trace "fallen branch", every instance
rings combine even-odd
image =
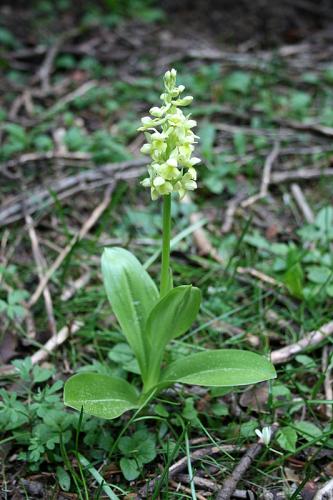
[[[316,123],[301,123],[303,122],[276,119],[275,122],[283,126],[293,129],[312,133],[318,135],[329,137],[333,137],[333,128]]]
[[[60,153],[57,151],[46,151],[48,152],[31,153],[27,153],[23,154],[17,158],[8,161],[0,166],[0,173],[16,167],[19,165],[23,165],[27,163],[37,162],[57,159],[61,160],[80,161],[89,161],[92,157],[90,153],[82,152],[66,152]]]
[[[26,222],[31,243],[33,255],[36,265],[37,272],[40,282],[43,278],[43,275],[46,265],[45,261],[40,248],[37,235],[35,230],[33,221],[30,215],[26,215]],[[48,286],[45,286],[43,293],[45,303],[45,307],[48,319],[51,334],[53,337],[56,336],[57,328],[53,310],[53,304],[51,294]]]
[[[25,194],[21,195],[9,203],[3,205],[0,209],[0,227],[19,220],[24,217],[25,213],[30,215],[38,210],[49,206],[55,202],[54,194],[57,194],[58,201],[70,196],[72,196],[78,192],[96,188],[98,186],[113,183],[118,180],[131,178],[141,176],[141,171],[138,167],[144,166],[147,161],[144,157],[139,159],[109,164],[85,171],[78,174],[61,179],[42,189],[39,188],[34,190],[27,195]],[[49,193],[52,192],[53,196]]]
[[[333,168],[317,168],[305,167],[295,170],[288,171],[282,172],[277,172],[272,174],[270,182],[272,184],[278,184],[285,181],[306,180],[321,177],[329,177],[333,176]]]
[[[215,446],[211,446],[199,449],[194,451],[190,454],[191,462],[197,461],[205,456],[210,456],[223,453],[240,452],[244,451],[244,447],[238,447],[234,445],[226,445],[219,447]],[[169,468],[167,476],[169,480],[173,478],[187,467],[188,457],[184,456]],[[140,490],[137,498],[144,497],[152,493],[157,483],[163,479],[163,475],[161,474],[146,483]]]
[[[302,339],[295,343],[271,352],[271,361],[275,364],[280,364],[286,362],[305,349],[319,344],[333,333],[333,320],[321,327],[317,330],[307,333]]]
[[[235,468],[232,473],[225,481],[222,487],[216,496],[216,500],[229,500],[233,494],[236,488],[238,483],[242,478],[262,449],[265,445],[261,437],[258,442],[250,446],[238,464]],[[278,424],[273,424],[271,427],[272,432],[272,436],[275,434],[278,428]]]

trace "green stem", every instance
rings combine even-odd
[[[163,196],[163,228],[162,251],[161,278],[160,285],[160,293],[161,299],[169,291],[170,285],[170,249],[171,227],[171,194]]]

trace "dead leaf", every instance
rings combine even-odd
[[[269,394],[268,385],[267,381],[262,383],[258,384],[247,389],[243,393],[240,398],[240,405],[247,408],[260,412],[265,411]]]
[[[16,356],[16,349],[18,341],[17,342],[17,337],[13,333],[8,331],[9,332],[6,332],[2,338],[0,345],[0,364],[4,364],[11,359]]]

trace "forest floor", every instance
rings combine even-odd
[[[238,2],[165,2],[159,9],[142,0],[89,3],[80,8],[65,0],[54,3],[48,0],[0,6],[0,339],[0,415],[1,499],[198,498],[326,499],[333,493],[332,379],[333,355],[333,11],[328,2]],[[278,375],[274,382],[227,391],[185,386],[163,393],[135,418],[130,413],[112,422],[77,414],[62,405],[63,381],[79,370],[120,376],[137,383],[139,370],[107,303],[100,272],[100,256],[104,245],[130,248],[142,262],[149,262],[149,273],[158,280],[161,227],[160,207],[139,184],[148,160],[139,153],[145,137],[136,130],[151,106],[158,105],[163,73],[172,66],[178,70],[178,80],[194,98],[190,111],[198,123],[199,189],[185,202],[174,202],[172,258],[175,284],[191,283],[202,288],[203,301],[198,320],[190,332],[173,342],[168,354],[171,359],[208,348],[241,348],[272,356]],[[273,437],[266,447],[255,431],[273,425]],[[228,488],[230,476],[235,477],[234,488]],[[235,469],[246,460],[248,467]]]

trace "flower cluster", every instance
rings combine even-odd
[[[196,182],[197,174],[195,165],[200,163],[200,159],[192,156],[194,145],[199,137],[194,134],[191,129],[196,126],[196,121],[189,118],[189,115],[185,116],[181,108],[190,104],[194,100],[192,96],[180,97],[185,88],[183,85],[176,86],[176,69],[166,72],[164,76],[164,92],[160,97],[164,104],[160,107],[154,107],[150,109],[150,116],[142,118],[142,126],[138,129],[144,132],[148,142],[141,148],[141,152],[151,156],[152,162],[148,167],[149,177],[142,181],[142,185],[151,188],[151,196],[154,201],[160,196],[167,195],[176,191],[182,199],[188,190],[194,190],[197,186]]]

